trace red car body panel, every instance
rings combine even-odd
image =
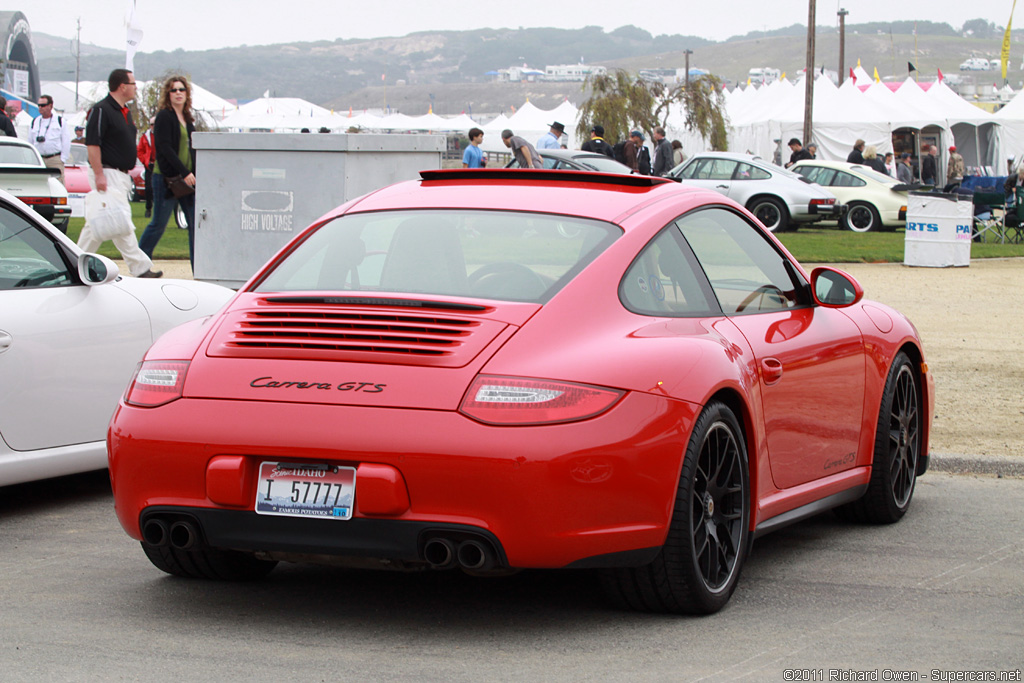
[[[630,312],[620,300],[619,283],[635,257],[664,225],[699,207],[722,206],[757,223],[743,208],[718,195],[667,183],[650,186],[598,186],[569,177],[564,181],[428,180],[398,184],[350,202],[327,214],[275,256],[212,322],[185,325],[160,339],[147,354],[147,360],[190,360],[181,398],[154,409],[120,403],[107,438],[118,519],[131,537],[141,540],[140,516],[153,507],[251,512],[258,489],[257,473],[260,461],[328,462],[357,468],[354,519],[465,525],[494,534],[511,567],[561,567],[619,553],[661,547],[667,535],[687,441],[702,407],[715,396],[731,402],[744,428],[750,473],[751,529],[822,499],[866,486],[870,478],[879,405],[892,358],[903,348],[921,366],[923,450],[926,454],[934,390],[915,329],[901,314],[868,300],[836,309],[816,305],[745,316],[657,317]],[[429,300],[478,306],[478,310],[431,313],[385,304],[409,295],[389,292],[378,297],[374,314],[445,317],[469,330],[450,354],[422,361],[351,353],[333,358],[316,350],[258,351],[237,349],[251,316],[290,303],[268,303],[268,298],[300,299],[311,292],[264,294],[252,290],[322,224],[347,213],[425,209],[517,211],[533,211],[611,221],[623,234],[550,300],[540,304],[432,296]],[[570,423],[511,427],[482,424],[457,411],[469,385],[478,374],[559,380],[620,390],[623,398],[595,417]],[[304,313],[356,314],[357,307],[342,303],[300,305]],[[349,521],[313,521],[340,530]],[[771,234],[765,235],[783,255],[793,260]],[[800,278],[809,275],[793,261]]]

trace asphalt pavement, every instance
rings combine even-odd
[[[281,565],[266,580],[250,583],[223,583],[172,578],[155,569],[117,524],[105,471],[0,489],[0,681],[303,681],[764,681],[903,680],[904,671],[922,680],[984,680],[985,671],[1015,681],[1024,662],[1024,533],[1024,478],[930,473],[919,479],[911,510],[898,525],[872,526],[845,523],[827,513],[758,539],[729,606],[716,615],[699,618],[632,613],[609,608],[592,573],[579,571],[527,571],[507,578],[473,578],[455,571],[406,574],[347,570],[313,565]]]

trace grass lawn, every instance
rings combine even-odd
[[[186,230],[177,228],[173,214],[164,233],[154,252],[154,259],[188,259],[188,234]],[[139,238],[150,219],[144,217],[145,207],[144,202],[131,202],[133,221],[136,227],[136,238]],[[72,240],[77,242],[80,233],[84,224],[84,217],[73,218],[69,220],[68,235]],[[121,255],[110,241],[105,241],[98,250],[98,254],[120,260]]]
[[[902,262],[904,255],[904,231],[856,233],[833,226],[820,227],[801,227],[797,232],[785,232],[777,234],[782,242],[799,261],[811,263],[859,263]],[[187,230],[177,229],[173,215],[153,255],[157,259],[188,259]],[[1024,257],[1024,244],[972,243],[971,258]],[[149,219],[144,217],[144,203],[132,202],[133,219],[136,226],[136,237],[140,236]],[[84,222],[83,218],[71,218],[67,234],[76,242]],[[105,256],[120,259],[120,254],[109,241],[102,244],[98,252]]]
[[[902,262],[904,257],[904,231],[858,233],[833,227],[801,227],[798,231],[775,234],[791,253],[801,262],[818,263],[860,263]],[[971,243],[971,259],[1005,257],[1024,257],[1024,244]]]

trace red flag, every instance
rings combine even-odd
[[[938,80],[940,83],[943,79],[943,75],[940,68],[939,70],[938,68]]]
[[[850,78],[856,85],[856,76],[853,68],[851,66],[850,71]]]

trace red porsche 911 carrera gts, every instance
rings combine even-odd
[[[640,610],[712,613],[728,602],[755,537],[830,508],[855,521],[891,524],[907,512],[918,476],[926,472],[934,390],[918,334],[903,314],[863,298],[861,285],[840,271],[822,266],[808,274],[744,208],[721,195],[656,178],[561,171],[495,169],[435,171],[348,202],[294,238],[214,317],[175,328],[154,345],[139,366],[111,422],[108,437],[110,469],[119,521],[159,569],[178,576],[233,579],[263,577],[279,560],[412,570],[456,568],[484,574],[527,568],[596,568],[614,600]]]

